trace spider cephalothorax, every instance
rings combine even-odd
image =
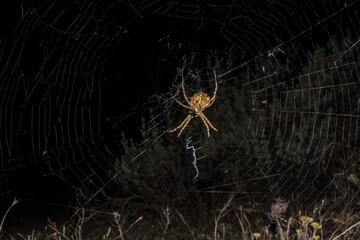
[[[191,97],[190,102],[186,95],[184,87],[184,82],[183,73],[182,76],[182,88],[184,97],[189,106],[182,104],[181,102],[174,98],[177,103],[186,108],[195,111],[196,115],[200,117],[202,120],[207,129],[208,138],[209,136],[210,138],[209,126],[215,130],[216,131],[218,131],[205,116],[202,112],[205,108],[209,107],[214,103],[216,96],[217,86],[218,88],[217,81],[216,73],[214,70],[215,87],[214,94],[212,98],[209,97],[206,93],[200,92],[199,92],[195,94]],[[180,133],[179,131],[178,137],[179,137],[190,121],[193,117],[190,113],[181,124],[177,127],[169,132],[173,132],[181,128]]]

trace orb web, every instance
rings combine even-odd
[[[32,168],[45,176],[54,175],[82,193],[81,207],[91,208],[101,193],[116,197],[129,196],[140,193],[165,204],[183,194],[205,193],[222,194],[236,193],[240,199],[267,203],[280,196],[294,202],[305,202],[313,206],[327,198],[332,212],[355,209],[358,199],[359,177],[359,36],[358,1],[304,2],[288,1],[281,3],[270,1],[263,3],[252,1],[201,2],[181,1],[141,1],[137,3],[117,1],[47,1],[39,5],[31,4],[18,6],[19,16],[16,28],[0,40],[1,92],[1,172],[1,189],[4,195],[11,194],[17,187],[9,176],[19,169]],[[220,132],[210,130],[211,136],[207,138],[206,129],[200,118],[192,119],[179,138],[168,131],[179,125],[191,111],[176,104],[174,97],[185,104],[180,83],[184,77],[185,90],[189,97],[200,91],[212,95],[214,87],[213,70],[217,73],[219,87],[215,103],[203,113]]]

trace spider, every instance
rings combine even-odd
[[[207,131],[208,137],[210,137],[209,126],[216,131],[218,131],[205,116],[202,112],[205,109],[211,106],[214,102],[216,97],[216,93],[218,85],[217,82],[217,78],[215,70],[214,69],[215,88],[214,93],[212,98],[209,97],[206,93],[200,92],[196,93],[191,97],[190,102],[186,95],[184,87],[184,81],[183,72],[182,75],[182,89],[184,97],[189,106],[185,105],[175,98],[174,99],[177,103],[181,105],[182,107],[195,111],[196,115],[200,117],[206,127]],[[190,121],[194,116],[190,114],[185,118],[185,119],[179,126],[174,129],[169,131],[169,132],[173,132],[181,128],[181,129],[177,137],[179,137]]]

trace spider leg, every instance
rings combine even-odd
[[[214,72],[215,86],[214,94],[212,98],[210,100],[208,105],[206,106],[209,107],[214,103],[214,102],[216,98],[216,94],[218,86],[217,80],[217,76],[215,70],[212,72]]]
[[[201,111],[200,113],[202,116],[210,126],[212,128],[216,131],[218,131],[211,123]]]
[[[208,125],[205,119],[204,118],[205,116],[199,111],[200,112],[196,112],[199,117],[200,115],[200,117],[202,120],[207,129],[208,138],[209,136],[210,138],[210,134]]]
[[[178,137],[179,137],[190,121],[193,117],[193,116],[189,114],[188,119],[182,128],[177,136]]]
[[[191,110],[195,110],[190,107],[185,105],[175,98],[174,99],[175,101],[182,106]]]
[[[183,126],[191,116],[190,113],[181,124],[177,127],[169,131],[169,132],[173,132],[177,130]]]
[[[182,70],[182,88],[184,97],[188,104],[191,106],[191,104],[189,100],[186,95],[184,87],[184,78],[183,73],[184,75],[184,70]]]
[[[179,137],[182,132],[189,122],[193,117],[190,113],[185,119],[179,126],[174,129],[169,131],[169,132],[173,132],[177,130],[182,127],[182,128],[178,136]]]

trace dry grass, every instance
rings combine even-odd
[[[191,222],[191,215],[186,217],[177,209],[172,209],[166,208],[159,210],[159,221],[149,218],[146,219],[147,223],[155,223],[144,228],[144,217],[140,216],[135,220],[129,221],[125,215],[114,212],[111,221],[104,225],[96,224],[97,220],[93,222],[94,214],[86,214],[86,210],[82,209],[77,216],[76,221],[70,224],[59,226],[54,222],[49,220],[48,225],[41,231],[36,232],[34,229],[31,233],[26,235],[21,233],[11,234],[7,233],[3,227],[5,219],[12,207],[19,202],[15,199],[4,215],[0,227],[0,239],[53,240],[87,240],[92,239],[113,240],[118,239],[122,240],[129,239],[153,239],[157,240],[174,239],[186,239],[199,240],[204,239],[208,240],[212,239],[217,240],[235,239],[250,240],[270,240],[274,239],[285,240],[306,240],[327,239],[331,240],[348,239],[356,239],[360,236],[358,229],[360,226],[359,215],[353,215],[345,219],[326,218],[322,214],[322,209],[324,205],[324,200],[320,206],[311,211],[311,216],[303,215],[300,210],[295,216],[289,216],[289,203],[279,198],[271,205],[267,214],[262,213],[253,207],[246,207],[237,205],[235,196],[231,195],[215,213],[213,219],[209,220],[213,230],[211,235],[211,226],[203,231],[199,231]],[[272,231],[268,228],[272,225]],[[96,233],[88,234],[92,231]],[[156,234],[150,234],[151,231]]]
[[[3,225],[6,218],[6,217],[13,206],[15,206],[18,202],[18,200],[14,199],[11,205],[7,210],[4,215],[0,224],[0,232],[2,231]]]

